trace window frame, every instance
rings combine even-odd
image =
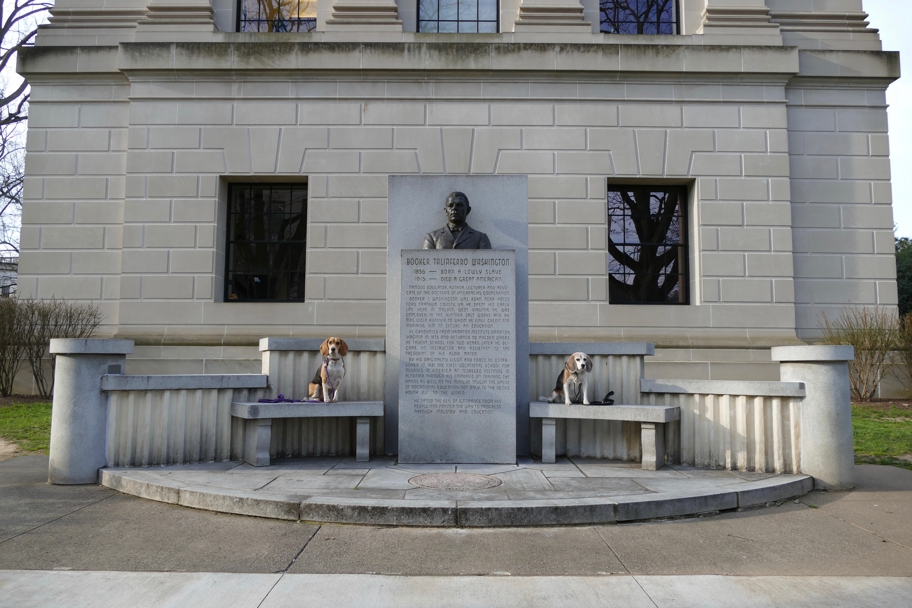
[[[225,248],[222,302],[241,303],[302,303],[306,301],[306,286],[309,216],[309,187],[307,181],[239,181],[227,183],[225,226],[224,240]],[[233,276],[244,273],[241,269],[232,269],[233,244],[257,242],[263,246],[281,243],[300,247],[302,258],[298,261],[296,274],[300,275],[298,286],[301,295],[293,299],[283,298],[231,298]],[[304,193],[303,207],[298,221],[303,224],[303,239],[291,240],[266,238],[253,241],[234,238],[233,226],[233,217],[242,213],[235,208],[235,193],[242,189],[262,189],[267,187],[270,191],[285,189],[289,190],[290,199],[295,191]],[[260,215],[271,216],[279,216],[279,213],[266,213]],[[282,271],[287,275],[293,274],[291,269]],[[268,276],[271,278],[274,271],[270,266]],[[292,214],[281,214],[292,218]]]
[[[646,182],[620,183],[608,181],[606,195],[606,204],[608,263],[608,287],[607,299],[610,306],[630,305],[637,306],[689,306],[694,300],[694,278],[692,274],[693,265],[691,260],[694,236],[692,230],[691,203],[690,199],[691,187],[678,183],[650,183]],[[660,243],[651,243],[652,246],[674,246],[678,251],[677,285],[682,297],[674,301],[618,301],[612,299],[612,277],[611,266],[615,259],[611,252],[612,245],[619,248],[632,245],[627,241],[616,243],[612,241],[612,219],[619,214],[612,214],[610,203],[611,192],[632,192],[636,191],[661,192],[677,191],[678,195],[677,213],[679,221],[677,242],[672,245],[664,241]],[[625,213],[619,216],[625,219],[629,215]]]
[[[438,28],[438,32],[421,32],[421,25],[422,21],[421,16],[421,0],[415,0],[416,13],[415,14],[415,32],[419,34],[478,34],[480,32],[439,32],[439,24],[441,20],[437,18]],[[501,0],[496,0],[495,15],[496,13],[495,26],[495,32],[485,32],[479,34],[501,33]],[[479,19],[471,20],[466,19],[466,23],[474,21],[476,24],[480,22]],[[458,31],[458,24],[463,22],[456,18],[457,28]],[[489,23],[490,21],[484,19],[483,23]],[[437,0],[439,8],[440,0]],[[443,21],[449,22],[448,19]],[[481,0],[476,1],[480,3]]]

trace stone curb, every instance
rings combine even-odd
[[[760,506],[804,495],[813,490],[814,478],[801,475],[785,475],[734,485],[732,489],[670,492],[603,498],[560,498],[541,500],[469,501],[346,498],[342,497],[268,494],[168,480],[153,471],[137,469],[102,469],[99,475],[99,484],[121,492],[151,500],[211,511],[284,520],[300,520],[328,523],[429,527],[519,527],[608,524],[687,516]]]

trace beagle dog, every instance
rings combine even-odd
[[[581,396],[583,405],[589,405],[588,394],[588,375],[592,369],[592,360],[586,353],[577,352],[569,356],[562,371],[558,377],[550,398],[540,397],[540,400],[558,404],[562,399],[567,406],[571,405],[571,395],[574,402],[579,402]]]
[[[343,357],[348,354],[348,347],[345,341],[337,337],[329,337],[320,345],[320,351],[323,356],[323,363],[317,371],[309,384],[308,399],[326,402],[337,402],[339,393],[345,374],[345,366]]]

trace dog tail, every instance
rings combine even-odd
[[[548,398],[544,396],[540,396],[538,400],[541,402],[550,402],[552,401]]]

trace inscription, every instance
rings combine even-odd
[[[403,265],[401,334],[402,358],[400,365],[400,403],[417,416],[480,419],[494,415],[505,408],[512,411],[515,406],[515,357],[514,278],[513,259],[488,251],[482,255],[467,251],[406,257]]]

